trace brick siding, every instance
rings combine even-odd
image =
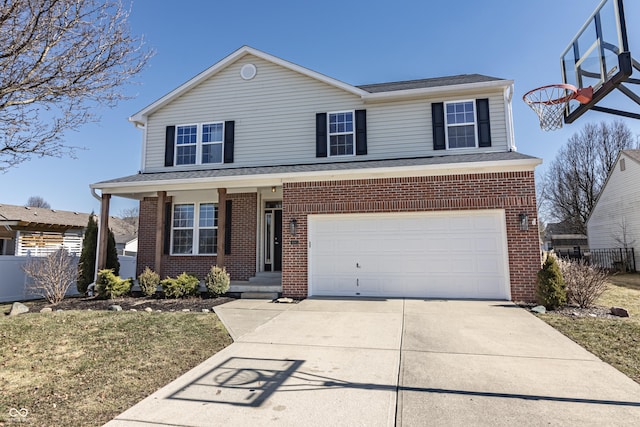
[[[527,231],[520,230],[519,213],[526,213],[530,220],[537,219],[534,171],[511,172],[419,177],[368,179],[315,182],[285,183],[283,187],[283,224],[289,224],[291,219],[296,218],[298,228],[296,245],[283,244],[283,295],[302,299],[307,296],[307,214],[398,212],[498,209],[505,209],[511,290],[511,296],[514,301],[534,301],[536,274],[540,267],[540,252],[537,226],[530,225]]]
[[[257,198],[256,193],[242,193],[240,194],[227,194],[227,200],[232,200],[231,254],[225,255],[225,266],[230,275],[232,280],[246,280],[255,274],[256,256],[256,232]],[[138,243],[137,270],[138,275],[148,266],[153,269],[155,264],[155,241],[157,206],[157,197],[146,197],[140,204],[140,213]],[[191,273],[202,279],[204,278],[211,267],[216,264],[216,256],[179,256],[163,255],[162,262],[162,269],[159,273],[162,278],[169,276],[174,277],[184,272]]]

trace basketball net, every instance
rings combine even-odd
[[[590,101],[592,96],[592,88],[587,88],[579,90],[574,86],[567,84],[554,84],[531,90],[523,96],[523,99],[539,117],[541,129],[547,131],[556,130],[562,128],[564,120],[564,114],[570,101],[575,99],[584,104]]]

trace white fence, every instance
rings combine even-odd
[[[30,294],[27,288],[30,282],[21,267],[27,262],[28,257],[14,256],[0,256],[0,302],[10,302],[42,298]],[[124,278],[135,277],[136,267],[136,257],[128,256],[119,256],[120,268],[120,276]],[[78,293],[74,283],[69,290],[68,295],[73,295]]]

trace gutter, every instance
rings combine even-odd
[[[497,172],[530,170],[542,163],[542,159],[536,158],[503,161],[455,163],[453,168],[451,163],[432,165],[400,166],[358,169],[276,173],[210,177],[165,179],[137,182],[116,182],[91,184],[92,192],[96,189],[120,189],[126,193],[139,191],[143,192],[158,187],[173,187],[190,183],[192,188],[201,185],[208,185],[214,183],[231,188],[280,185],[284,182],[315,181],[350,179],[362,179],[377,178],[381,175],[387,175],[391,177],[407,177],[419,175],[432,176],[446,173],[459,175],[484,171],[493,171]]]

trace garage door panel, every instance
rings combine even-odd
[[[504,211],[492,211],[420,213],[422,214],[313,215],[309,217],[309,282],[311,295],[343,295],[454,298],[492,298],[505,299],[509,298],[506,241],[506,228],[504,224]]]

